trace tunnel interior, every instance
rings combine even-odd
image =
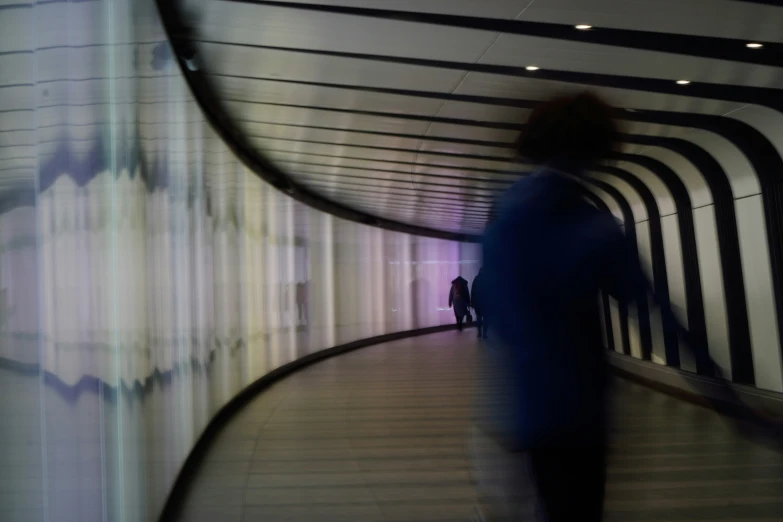
[[[516,159],[515,144],[533,107],[554,95],[587,89],[612,102],[622,129],[622,150],[589,171],[584,181],[591,204],[613,214],[634,244],[652,286],[687,328],[704,338],[722,375],[710,375],[676,336],[665,334],[660,315],[645,298],[625,306],[608,296],[600,296],[603,340],[613,366],[651,381],[685,389],[693,382],[723,382],[767,404],[783,404],[783,33],[783,7],[772,1],[728,0],[456,0],[290,0],[44,0],[0,3],[0,470],[0,520],[153,521],[162,515],[192,451],[215,417],[258,380],[329,349],[380,336],[450,325],[449,284],[458,275],[472,281],[481,266],[481,233],[495,215],[497,199],[514,183],[537,169]]]

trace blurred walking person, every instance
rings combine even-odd
[[[490,368],[479,396],[486,401],[478,409],[478,433],[506,455],[505,467],[495,470],[507,481],[494,491],[506,515],[517,521],[525,482],[533,482],[542,513],[548,522],[599,522],[602,518],[606,469],[606,402],[607,372],[602,343],[598,304],[599,291],[603,290],[624,304],[646,295],[647,285],[634,252],[612,215],[600,211],[585,201],[581,177],[598,162],[614,154],[619,136],[611,107],[590,92],[554,98],[534,110],[518,143],[518,154],[527,161],[542,165],[536,173],[520,180],[508,190],[500,202],[497,218],[486,230],[484,241],[484,274],[481,280],[480,307],[492,320],[493,336],[483,357]],[[679,328],[666,301],[660,306],[666,328]],[[479,468],[489,460],[477,460]]]
[[[469,308],[471,304],[468,281],[459,276],[452,281],[449,296],[449,308],[453,308],[459,331],[462,331],[465,317],[469,314]]]
[[[487,339],[487,331],[488,327],[485,315],[485,308],[482,302],[484,289],[483,276],[483,267],[481,267],[471,286],[471,304],[476,316],[476,324],[479,338]]]

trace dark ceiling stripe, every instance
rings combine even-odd
[[[293,164],[338,169],[345,169],[366,172],[372,174],[381,173],[396,174],[407,177],[414,176],[418,177],[422,176],[434,179],[450,179],[460,181],[469,181],[496,184],[506,185],[513,181],[518,177],[525,175],[529,173],[507,173],[508,176],[514,176],[510,179],[501,179],[496,177],[488,178],[477,178],[462,176],[455,176],[424,173],[416,171],[408,171],[351,166],[340,165],[338,166],[321,163],[297,161],[289,161],[277,160],[277,163]],[[335,172],[334,175],[342,175]],[[450,169],[455,171],[458,169]]]
[[[460,176],[446,176],[423,174],[399,171],[380,171],[376,169],[361,169],[349,170],[350,174],[342,172],[335,172],[320,170],[314,171],[308,168],[308,172],[297,169],[293,169],[293,176],[310,173],[337,178],[362,179],[377,181],[391,181],[408,183],[414,185],[431,185],[447,187],[464,188],[476,187],[485,185],[494,185],[502,188],[510,186],[516,178],[490,180],[458,177]],[[387,178],[378,176],[381,172],[394,174],[395,177]],[[458,183],[432,183],[436,181],[448,181],[450,180]]]
[[[680,154],[691,162],[701,173],[709,187],[715,207],[715,213],[719,253],[722,271],[722,283],[724,291],[729,339],[729,348],[733,382],[753,385],[755,381],[744,280],[736,218],[734,197],[729,179],[722,167],[706,150],[691,142],[683,139],[657,136],[633,136],[634,143],[662,147]]]
[[[315,152],[302,152],[293,150],[271,149],[264,149],[264,153],[268,153],[271,157],[277,154],[289,154],[295,157],[302,156],[309,156],[349,160],[364,161],[372,161],[380,163],[390,163],[404,165],[410,168],[424,167],[428,165],[435,165],[418,163],[414,164],[409,161],[403,161],[380,158],[349,156],[344,156],[332,154],[326,154]],[[440,168],[453,171],[466,170],[467,168],[461,165],[441,165]],[[500,174],[507,174],[511,170],[510,166],[508,170],[494,169]],[[476,168],[475,172],[492,172],[492,169]],[[485,162],[490,160],[481,160]]]
[[[534,108],[538,102],[534,101],[503,97],[491,97],[478,95],[462,94],[433,91],[427,91],[358,85],[330,83],[311,81],[229,74],[216,72],[206,72],[210,76],[266,82],[272,82],[314,87],[321,89],[336,89],[379,94],[386,94],[398,96],[416,97],[443,100],[459,101],[467,103],[472,103],[507,106],[530,109]]]
[[[408,200],[415,203],[416,195],[420,193],[429,196],[433,195],[450,196],[458,197],[459,196],[464,196],[470,200],[475,200],[479,198],[461,193],[442,192],[435,190],[424,190],[416,191],[413,189],[406,189],[403,187],[395,187],[386,189],[383,193],[388,195],[408,198]],[[355,188],[352,184],[345,183],[339,186],[333,185],[328,182],[309,179],[304,179],[303,183],[309,186],[311,185],[334,190],[349,190],[358,193],[365,194],[372,197],[376,197],[380,194],[377,190],[373,191],[368,189],[367,185],[356,184]],[[481,208],[481,210],[491,214],[492,206]]]
[[[404,22],[419,23],[570,41],[653,51],[766,65],[780,66],[779,58],[783,53],[783,45],[776,42],[765,42],[762,49],[748,49],[745,45],[748,40],[686,34],[597,27],[590,30],[577,30],[573,25],[565,24],[458,15],[332,5],[260,0],[224,0],[231,2],[364,17]]]
[[[455,203],[433,202],[419,203],[409,199],[396,199],[383,196],[372,198],[364,197],[363,193],[358,193],[354,191],[335,189],[327,187],[322,187],[321,190],[332,197],[340,197],[365,204],[375,206],[388,206],[391,208],[399,208],[429,210],[438,212],[443,211],[447,211],[456,214],[460,217],[471,217],[476,219],[485,220],[490,213],[483,210],[461,206]]]
[[[772,6],[779,7],[783,7],[783,0],[733,0],[731,1],[759,4]]]
[[[415,201],[409,198],[405,199],[401,197],[386,196],[373,198],[364,193],[342,189],[335,189],[327,187],[318,187],[319,191],[326,195],[334,196],[339,195],[345,199],[350,199],[355,202],[368,205],[376,212],[382,210],[378,207],[384,206],[402,208],[417,208],[429,210],[444,211],[450,212],[452,216],[456,214],[460,217],[471,218],[486,221],[493,213],[485,209],[462,205],[455,202],[432,200],[428,200],[420,202]]]
[[[654,195],[645,183],[631,173],[617,167],[601,166],[594,170],[622,179],[637,191],[646,208],[649,220],[652,276],[653,276],[652,286],[656,300],[663,306],[671,308],[665,257],[665,250],[659,209]],[[669,323],[669,316],[661,313],[664,347],[664,358],[668,366],[679,366],[679,350],[676,326]]]
[[[296,151],[265,149],[264,153],[283,154],[290,154],[296,156],[311,156],[353,161],[362,161],[403,165],[411,167],[411,161],[404,161],[378,158],[335,155],[320,153],[315,153]],[[425,163],[417,162],[415,167],[424,168],[434,168],[448,170],[487,173],[492,173],[504,175],[509,175],[510,172],[513,173],[513,169],[495,169],[472,167]]]
[[[449,219],[436,215],[429,215],[423,212],[409,216],[398,216],[398,219],[408,219],[427,224],[427,226],[435,227],[446,230],[455,229],[472,231],[479,235],[485,227],[486,223],[481,221],[465,220],[459,218]],[[372,212],[372,209],[366,208],[366,212]]]
[[[183,22],[188,19],[179,2],[172,2],[165,0],[154,0],[166,36],[170,41],[180,70],[197,104],[214,131],[234,154],[237,159],[260,178],[302,203],[341,218],[387,229],[417,235],[459,241],[477,242],[481,239],[474,235],[453,233],[377,217],[334,202],[295,182],[264,155],[255,150],[252,144],[235,123],[220,98],[219,93],[206,75],[198,70],[192,70],[182,55],[189,52],[190,44],[188,40],[192,35]]]
[[[475,186],[463,186],[452,184],[430,182],[414,180],[409,178],[405,179],[392,179],[350,175],[342,175],[323,172],[303,171],[296,170],[293,175],[298,178],[310,176],[316,176],[323,179],[329,176],[331,182],[338,183],[347,183],[340,180],[342,179],[365,180],[372,182],[368,186],[374,187],[378,190],[380,183],[393,183],[411,185],[415,188],[420,186],[427,187],[438,187],[482,191],[493,193],[500,193],[506,189],[502,187],[494,188]],[[507,188],[512,183],[506,183]]]
[[[198,39],[200,43],[266,50],[363,60],[389,63],[483,73],[542,80],[644,91],[754,104],[767,106],[783,112],[782,90],[770,88],[700,82],[694,82],[688,85],[679,85],[674,82],[681,78],[661,79],[558,70],[542,67],[538,70],[530,71],[520,66],[462,62],[428,59],[313,49],[261,45],[224,41]]]
[[[359,202],[371,205],[393,204],[407,208],[415,208],[443,210],[446,209],[455,213],[463,213],[467,216],[473,217],[477,219],[485,219],[492,213],[489,209],[481,207],[473,207],[453,201],[428,200],[420,202],[413,199],[409,195],[403,194],[401,195],[393,193],[374,193],[348,187],[333,187],[325,185],[317,185],[321,193],[334,195],[339,193],[346,197],[350,197]]]
[[[436,214],[428,214],[421,210],[420,216],[413,216],[418,223],[420,219],[429,226],[444,227],[447,229],[457,229],[470,231],[478,236],[482,233],[486,225],[486,220],[464,218],[456,217],[452,219]],[[368,213],[373,209],[367,208]]]
[[[348,193],[360,198],[364,201],[372,203],[374,201],[391,201],[413,205],[430,204],[450,205],[450,208],[468,210],[481,216],[485,217],[490,213],[491,207],[486,207],[474,206],[469,201],[458,199],[435,197],[437,196],[426,195],[426,202],[418,203],[408,195],[399,195],[393,192],[380,194],[376,191],[373,195],[374,197],[366,197],[369,193],[366,191],[355,190],[343,187],[330,187],[324,186],[324,188],[342,193]]]
[[[429,122],[436,120],[440,123],[485,128],[493,128],[511,130],[519,130],[520,124],[515,124],[502,122],[474,120],[461,118],[437,117],[433,115],[404,113],[398,112],[387,112],[311,105],[256,101],[224,98],[220,101],[231,103],[259,105],[307,110],[308,111],[321,111],[375,117],[380,117]]]
[[[349,202],[353,205],[364,207],[370,212],[376,212],[382,209],[386,212],[390,211],[401,213],[412,213],[422,216],[430,216],[430,219],[434,219],[455,224],[465,223],[467,222],[479,226],[487,223],[487,215],[475,216],[462,212],[461,209],[453,207],[442,207],[434,208],[431,206],[424,206],[414,207],[385,202],[379,202],[375,203],[358,200],[338,194],[332,194],[331,197],[339,201],[345,202]]]
[[[413,205],[428,205],[430,201],[419,200],[415,199],[418,194],[391,190],[385,191],[381,193],[377,191],[366,190],[362,184],[357,187],[349,186],[336,186],[332,185],[327,182],[310,181],[306,184],[317,187],[322,191],[326,190],[350,193],[367,201],[383,200],[385,198]],[[463,208],[477,214],[485,217],[493,213],[493,206],[477,206],[472,204],[470,198],[463,200],[448,198],[439,198],[430,194],[437,193],[436,191],[428,192],[424,191],[421,195],[431,198],[438,198],[430,203],[439,203],[451,205],[455,208],[459,205]]]
[[[393,204],[382,203],[372,204],[341,195],[335,194],[330,196],[337,201],[347,202],[360,207],[364,207],[370,212],[377,212],[380,207],[385,207],[383,211],[391,211],[401,213],[412,213],[418,216],[433,220],[437,220],[446,223],[450,223],[455,225],[469,223],[478,227],[484,224],[487,220],[486,216],[476,217],[464,214],[458,208],[433,208],[428,206],[418,207],[401,206]]]
[[[491,147],[508,148],[514,145],[509,142],[478,140],[449,137],[388,132],[376,131],[361,129],[335,127],[303,124],[271,122],[253,120],[237,119],[237,121],[261,125],[323,131],[354,134],[358,134],[390,138],[397,138],[414,140],[418,141],[422,140],[458,144],[473,145]]]
[[[634,258],[638,258],[638,245],[636,235],[636,225],[632,210],[630,205],[620,191],[608,183],[592,178],[587,178],[588,182],[598,187],[616,201],[623,215],[627,242]],[[633,297],[636,304],[641,348],[643,358],[649,360],[652,349],[652,340],[650,326],[650,319],[647,295],[637,295]],[[628,321],[629,316],[628,303],[620,302],[621,330],[621,336],[623,343],[623,353],[631,356],[630,341],[630,335]]]
[[[326,194],[333,198],[335,198],[345,201],[350,201],[354,204],[366,205],[370,209],[374,211],[389,209],[411,211],[427,213],[455,221],[467,219],[477,223],[487,222],[488,217],[488,212],[472,211],[454,204],[429,202],[426,204],[418,204],[414,202],[405,202],[388,198],[379,198],[375,200],[370,200],[366,198],[349,193],[338,191],[331,191],[324,189]]]
[[[352,186],[357,188],[364,187],[366,191],[377,195],[380,189],[382,188],[388,191],[394,191],[400,195],[406,195],[412,197],[419,193],[427,193],[458,197],[462,196],[468,199],[479,200],[489,203],[493,202],[497,195],[503,194],[503,191],[495,191],[494,193],[485,189],[485,193],[479,193],[477,189],[473,193],[461,191],[457,192],[446,191],[435,188],[431,188],[411,186],[390,186],[382,187],[378,181],[368,180],[371,183],[360,183],[359,180],[349,181],[337,181],[329,179],[314,173],[306,173],[296,177],[307,183],[311,183],[316,182],[320,184],[327,184],[332,187],[347,186]],[[406,185],[400,181],[396,183]]]
[[[458,159],[469,159],[483,161],[488,161],[505,163],[514,162],[515,158],[510,156],[506,157],[502,156],[488,156],[477,154],[466,154],[424,149],[420,150],[412,149],[369,145],[334,142],[319,140],[313,140],[290,138],[282,138],[269,136],[249,135],[249,137],[271,141],[279,141],[320,145],[324,145],[332,147],[346,147],[409,154],[414,156],[419,155],[426,155],[443,156]]]

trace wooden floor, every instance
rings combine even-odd
[[[288,521],[472,521],[477,498],[471,449],[475,447],[471,419],[473,384],[479,346],[472,331],[443,333],[379,345],[324,361],[284,380],[259,396],[224,429],[200,470],[182,513],[182,520],[193,522]],[[783,455],[767,447],[741,439],[730,429],[729,421],[712,412],[625,381],[617,381],[612,397],[614,416],[606,508],[608,521],[783,521]]]

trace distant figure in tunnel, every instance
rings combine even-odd
[[[542,512],[548,522],[594,522],[602,520],[605,477],[607,373],[599,320],[598,297],[601,289],[625,304],[646,293],[647,284],[634,253],[612,215],[600,211],[586,202],[580,179],[586,171],[615,152],[619,136],[611,107],[591,93],[558,97],[535,108],[519,141],[517,153],[527,161],[542,165],[537,172],[516,182],[499,201],[497,218],[486,230],[484,240],[484,266],[479,295],[479,310],[491,318],[493,334],[485,360],[493,370],[483,384],[488,402],[479,407],[479,431],[498,443],[516,470],[508,470],[508,490],[519,492],[519,484],[532,479]],[[670,309],[662,307],[662,313],[672,318]]]
[[[449,308],[453,308],[459,331],[463,330],[464,319],[469,312],[469,308],[471,304],[468,281],[459,276],[452,281],[449,296]]]
[[[304,325],[308,325],[308,289],[309,281],[304,281],[296,284],[296,295],[297,317],[300,324]]]
[[[485,312],[485,308],[482,301],[484,289],[483,276],[483,266],[477,275],[474,279],[471,288],[471,304],[476,315],[476,323],[478,334],[478,338],[486,339],[488,326],[486,321]]]

